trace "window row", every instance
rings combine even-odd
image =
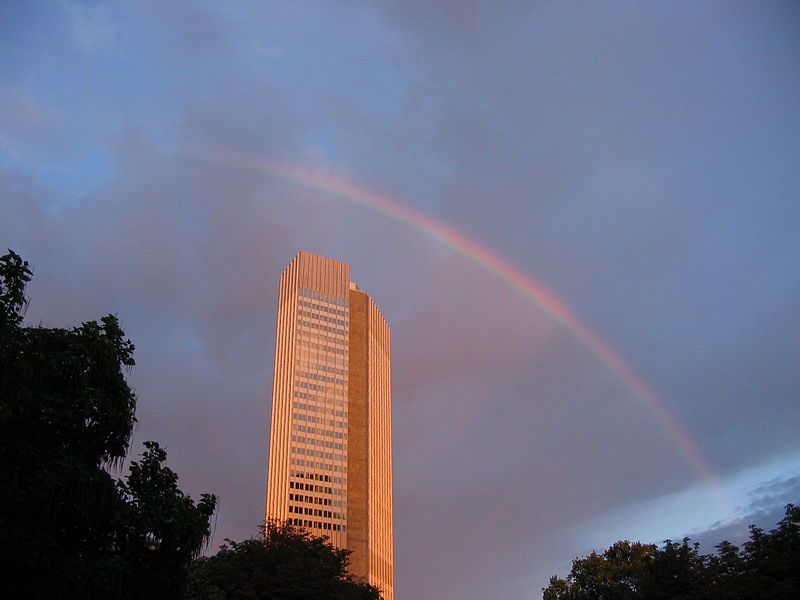
[[[343,421],[339,421],[331,419],[325,419],[322,417],[317,417],[293,411],[292,415],[293,419],[304,421],[321,425],[325,425],[329,427],[345,430],[347,429],[347,423]]]
[[[335,450],[346,450],[343,444],[326,440],[317,439],[310,437],[304,436],[292,435],[292,441],[312,446],[318,446]]]
[[[310,448],[309,448],[295,446],[291,449],[293,454],[302,456],[306,456],[334,461],[345,461],[346,457],[342,454],[335,454],[331,452],[327,452]]]
[[[343,406],[346,404],[347,396],[345,389],[332,387],[322,391],[318,390],[312,390],[309,392],[301,392],[298,390],[294,390],[294,396],[296,397],[318,402],[340,402],[339,406]],[[302,387],[308,390],[308,385]]]
[[[332,487],[316,485],[317,484],[310,484],[299,482],[290,481],[288,486],[292,489],[296,489],[306,491],[329,494],[333,494],[333,489]]]
[[[343,369],[326,365],[328,364],[314,362],[312,367],[309,363],[312,361],[306,361],[296,360],[296,367],[301,369],[306,368],[312,368],[316,370],[322,371],[346,377],[350,374],[347,369]]]
[[[323,529],[337,531],[346,531],[346,525],[331,523],[294,518],[289,520],[292,525],[309,528],[312,527],[319,529]]]
[[[316,509],[292,505],[289,505],[289,512],[292,513],[329,518],[341,519],[343,518],[341,513],[322,509]]]
[[[342,478],[333,477],[329,475],[311,472],[297,471],[292,471],[290,475],[296,478],[340,484],[345,482]]]
[[[316,384],[300,381],[296,381],[295,384],[298,387],[309,389],[314,391],[325,392],[327,389],[327,387],[322,385]]]
[[[302,377],[316,381],[322,381],[326,383],[330,383],[336,385],[347,385],[347,381],[342,379],[332,377],[325,375],[320,375],[315,373],[311,373],[304,371],[298,371],[294,374],[299,377]]]
[[[306,299],[301,297],[299,300],[299,305],[305,308],[309,308],[326,312],[340,316],[346,316],[350,313],[348,308],[336,308],[311,300]]]
[[[347,335],[347,329],[343,327],[334,327],[305,319],[299,318],[296,322],[302,327],[309,328],[311,331],[316,332],[322,331],[328,333],[332,333],[342,335]]]
[[[297,410],[305,410],[309,412],[313,412],[325,415],[331,415],[344,419],[347,415],[347,411],[341,410],[331,410],[328,406],[335,404],[335,400],[328,398],[321,398],[316,402],[326,402],[326,405],[314,404],[308,404],[304,402],[299,402],[295,401],[294,406]]]
[[[328,498],[322,498],[314,496],[310,496],[298,494],[289,493],[289,501],[304,502],[310,504],[315,504],[327,506],[341,506],[341,501],[334,501]]]
[[[299,340],[302,342],[331,344],[342,348],[346,351],[346,340],[326,335],[319,332],[311,333],[304,330],[299,330]]]
[[[298,309],[297,314],[298,316],[307,318],[316,321],[320,321],[343,327],[347,327],[348,322],[344,319],[340,319],[335,317],[331,317],[306,310]]]
[[[337,404],[335,400],[331,398],[314,398],[318,402],[324,402],[326,405],[312,404],[308,404],[304,402],[296,402],[295,400],[294,407],[298,410],[306,410],[309,412],[314,412],[324,414],[332,415],[335,417],[339,417],[343,419],[347,416],[347,412],[343,410],[331,410],[328,406]]]
[[[296,432],[312,434],[320,436],[331,437],[335,439],[340,439],[347,440],[347,432],[339,431],[334,430],[334,431],[324,429],[300,424],[293,424],[292,430]]]
[[[298,350],[306,354],[323,353],[327,353],[345,356],[347,355],[347,349],[340,346],[333,346],[307,341],[301,341],[298,345]]]
[[[322,395],[295,390],[293,395],[295,399],[300,399],[309,400],[313,402],[330,404],[331,403],[338,406],[347,406],[345,395],[341,393],[327,393]],[[338,389],[333,391],[338,392]],[[314,406],[318,406],[315,403]]]
[[[299,288],[298,293],[300,296],[339,306],[345,307],[345,308],[349,306],[348,298],[342,298],[334,296],[330,296],[316,291],[305,288]]]
[[[294,466],[310,468],[329,471],[329,472],[346,473],[348,469],[344,465],[328,463],[324,463],[311,460],[307,460],[298,458],[290,458],[290,465]]]

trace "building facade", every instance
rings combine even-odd
[[[327,535],[336,547],[351,549],[350,572],[381,589],[385,600],[393,600],[393,557],[390,330],[373,300],[350,281],[349,264],[301,251],[284,271],[280,278],[267,489],[266,518],[288,520],[316,535]]]

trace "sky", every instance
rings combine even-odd
[[[0,4],[0,247],[14,249],[34,266],[27,324],[66,327],[114,312],[137,349],[129,381],[139,397],[133,456],[149,438],[165,446],[182,488],[196,497],[207,490],[220,497],[212,546],[256,535],[264,509],[278,274],[303,249],[347,262],[354,280],[373,297],[392,327],[395,567],[397,599],[539,598],[551,574],[566,575],[572,559],[623,538],[652,542],[689,535],[709,551],[722,539],[741,540],[748,522],[773,527],[787,502],[800,501],[800,20],[795,2],[484,2],[479,0],[368,2],[98,2],[14,0]],[[391,202],[417,217],[413,223],[309,182],[316,176]],[[507,268],[571,312],[567,323],[497,269]],[[619,363],[610,362],[586,341],[588,330]],[[633,374],[651,395],[638,394],[624,374]],[[469,248],[489,253],[497,263],[490,269]],[[461,244],[442,243],[441,230],[456,233]],[[275,163],[307,175],[289,178]]]

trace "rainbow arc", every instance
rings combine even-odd
[[[570,332],[606,366],[627,388],[636,399],[645,405],[726,510],[730,511],[732,504],[719,481],[697,445],[651,388],[619,355],[569,308],[565,302],[530,275],[524,272],[484,245],[453,228],[387,195],[352,182],[332,174],[296,165],[215,149],[207,149],[199,157],[236,167],[265,173],[369,209],[410,227],[448,247],[488,272],[536,306],[554,321]]]

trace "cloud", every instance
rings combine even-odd
[[[92,4],[73,2],[66,0],[59,0],[58,5],[68,19],[75,43],[83,52],[92,53],[107,51],[114,46],[117,36],[117,26],[107,6],[101,3]]]
[[[0,161],[7,163],[17,163],[30,161],[33,156],[51,153],[54,148],[62,149],[64,145],[64,135],[62,117],[55,107],[39,100],[31,90],[30,84],[12,84],[8,82],[0,82]]]
[[[607,533],[615,513],[692,487],[700,478],[658,420],[579,339],[485,269],[413,228],[343,200],[240,165],[208,161],[202,149],[218,148],[326,169],[398,199],[483,243],[557,294],[649,383],[721,477],[797,450],[799,322],[792,303],[800,291],[796,238],[798,137],[796,43],[787,19],[741,7],[642,6],[624,11],[601,5],[578,14],[566,3],[539,3],[502,10],[481,2],[431,6],[412,3],[298,9],[292,5],[205,7],[197,4],[143,3],[121,9],[63,3],[83,56],[66,53],[46,20],[32,24],[52,60],[39,62],[39,48],[22,43],[18,71],[0,73],[5,100],[1,131],[11,159],[0,165],[0,237],[35,265],[29,322],[66,326],[115,311],[138,348],[131,380],[139,396],[137,443],[150,438],[163,442],[186,490],[221,495],[216,541],[252,535],[262,519],[278,274],[301,248],[350,262],[354,279],[373,296],[393,328],[396,548],[398,597],[476,598],[534,594],[598,532]],[[742,520],[773,513],[797,484],[786,475],[743,504]],[[77,187],[53,173],[78,168],[89,183]],[[84,70],[92,74],[93,88],[75,83]]]
[[[751,492],[753,500],[744,512],[749,514],[753,514],[759,511],[770,510],[778,506],[783,506],[788,503],[796,501],[800,496],[800,475],[790,477],[778,477],[771,480],[760,485]]]
[[[749,539],[749,526],[753,525],[768,531],[774,528],[785,515],[785,505],[800,503],[800,475],[787,477],[778,477],[762,484],[750,491],[751,503],[740,509],[741,516],[733,521],[717,523],[705,530],[697,531],[687,534],[695,542],[700,544],[702,553],[713,552],[715,546],[723,541],[728,541],[737,545],[741,545]]]

